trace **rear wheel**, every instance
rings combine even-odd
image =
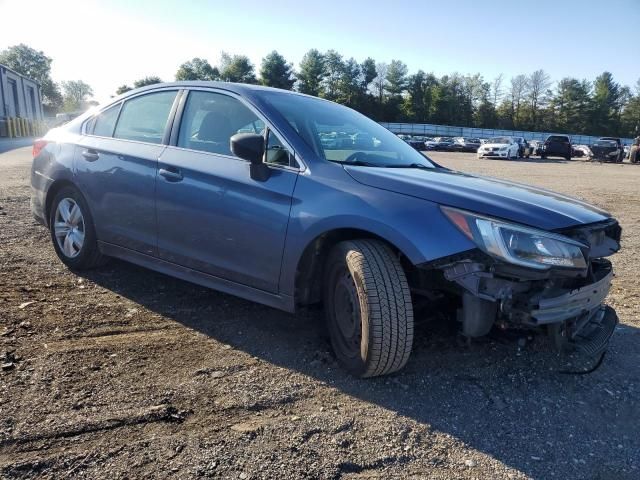
[[[359,377],[369,377],[387,374],[399,370],[406,364],[411,351],[413,339],[413,309],[407,279],[398,259],[387,245],[380,241],[364,239],[341,242],[334,247],[329,256],[324,281],[324,308],[333,349],[340,364],[351,373]]]
[[[93,221],[87,204],[81,193],[73,187],[63,187],[55,196],[51,205],[49,220],[50,231],[53,245],[57,255],[64,264],[71,268],[80,270],[93,268],[105,264],[106,258],[99,252]]]

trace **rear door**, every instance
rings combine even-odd
[[[87,200],[94,218],[98,240],[156,256],[155,179],[158,159],[168,139],[167,125],[178,94],[178,89],[149,92],[126,100],[103,111],[87,124],[85,134],[78,143],[75,164],[77,181]]]
[[[160,157],[156,189],[159,256],[167,261],[238,283],[270,292],[277,292],[281,262],[293,193],[299,170],[296,165],[290,148],[271,131],[261,117],[239,98],[230,94],[208,90],[192,90],[184,100],[177,116],[171,143]],[[250,178],[250,163],[235,156],[230,149],[230,137],[239,132],[259,133],[265,135],[268,148],[265,157],[270,169],[270,177],[265,181],[257,181]]]

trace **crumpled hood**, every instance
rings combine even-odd
[[[603,221],[611,217],[608,213],[580,200],[539,188],[498,179],[471,175],[439,168],[432,169],[400,168],[401,169],[345,166],[345,170],[358,182],[369,186],[424,199],[441,205],[450,206],[547,230],[552,230]]]

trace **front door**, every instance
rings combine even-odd
[[[253,111],[235,97],[220,93],[194,90],[189,93],[180,124],[176,145],[167,147],[159,158],[156,191],[159,256],[168,261],[238,283],[270,292],[277,292],[281,261],[291,205],[291,200],[298,172],[288,164],[294,159],[289,153],[282,155],[284,147],[274,134],[268,134],[264,124]],[[230,149],[230,137],[239,132],[263,133],[270,138],[266,161],[271,162],[271,176],[264,182],[253,180],[250,176],[249,163],[233,155]]]

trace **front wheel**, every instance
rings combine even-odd
[[[341,242],[331,250],[326,267],[324,282],[324,308],[333,349],[340,364],[352,374],[359,377],[370,377],[387,374],[401,369],[406,363],[411,353],[413,338],[413,310],[409,287],[404,271],[397,257],[387,244],[376,240],[363,239]]]
[[[51,204],[49,222],[51,237],[56,253],[62,262],[70,268],[79,270],[92,268],[105,264],[106,258],[99,251],[92,217],[85,199],[79,191],[72,187],[64,187],[57,192]]]

